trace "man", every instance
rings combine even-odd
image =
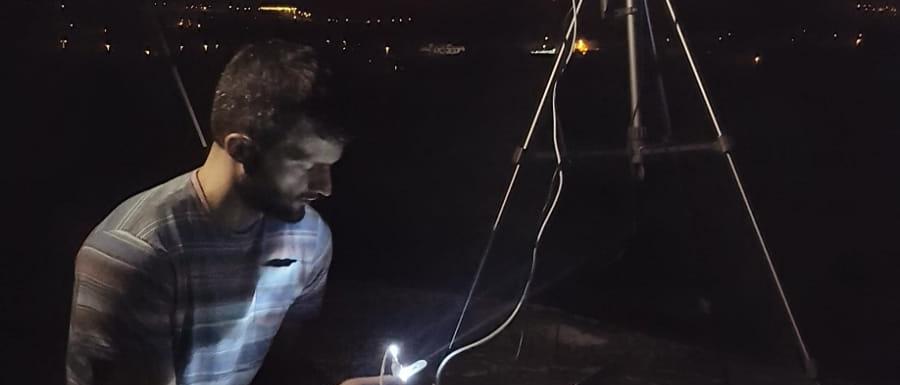
[[[341,158],[345,138],[335,125],[329,124],[333,103],[328,103],[322,81],[324,72],[310,47],[275,40],[242,48],[227,65],[216,87],[210,125],[214,140],[204,165],[123,201],[90,233],[77,255],[67,358],[68,384],[202,384],[249,385],[262,364],[276,335],[316,314],[321,304],[332,253],[332,240],[328,224],[308,205],[315,199],[331,195],[331,167]],[[345,380],[346,385],[378,383],[377,377]],[[298,383],[297,379],[286,378],[283,384]]]

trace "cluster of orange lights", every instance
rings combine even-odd
[[[180,28],[190,28],[196,26],[197,30],[201,28],[201,23],[197,22],[199,23],[194,24],[192,20],[189,18],[180,18],[178,22],[177,21],[177,26]]]

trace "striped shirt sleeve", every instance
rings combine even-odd
[[[173,381],[172,338],[173,333],[172,320],[174,312],[174,270],[164,255],[142,240],[124,231],[96,231],[89,236],[77,254],[66,362],[68,385],[129,384],[163,385]]]

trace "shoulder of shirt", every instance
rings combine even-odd
[[[203,215],[190,190],[191,186],[190,177],[193,170],[172,178],[160,184],[131,196],[116,206],[101,223],[96,226],[84,243],[89,244],[94,239],[102,237],[106,234],[116,233],[125,235],[144,244],[156,253],[167,253],[169,245],[177,244],[179,234],[178,227],[195,221]]]

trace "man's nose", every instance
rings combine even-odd
[[[328,167],[323,167],[311,173],[310,184],[309,188],[311,192],[318,194],[324,197],[329,197],[332,193],[332,184],[330,170]]]

